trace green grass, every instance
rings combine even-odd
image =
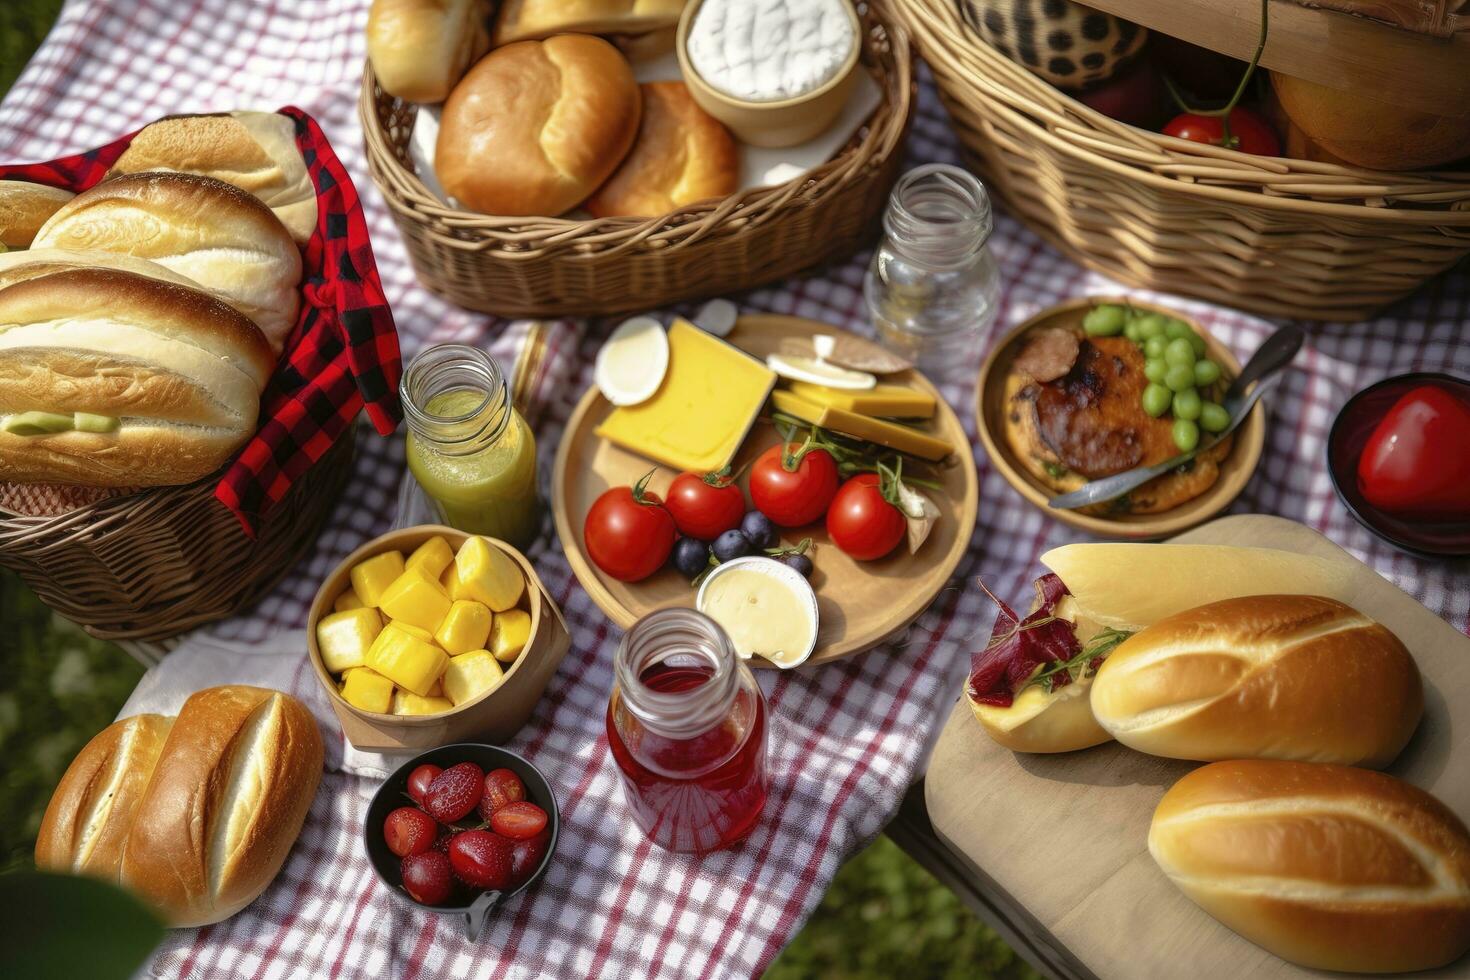
[[[54,22],[62,7],[62,0],[3,0],[0,4],[0,95],[9,90],[32,54]]]

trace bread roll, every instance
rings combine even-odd
[[[738,188],[740,156],[734,140],[725,127],[696,104],[682,81],[641,84],[642,116],[635,144],[616,172],[584,205],[593,216],[660,216],[697,201],[728,196]]]
[[[172,927],[197,926],[224,920],[253,901],[275,877],[297,837],[320,780],[324,749],[314,718],[300,702],[282,693],[246,685],[205,689],[189,697],[175,720],[152,715],[120,721],[99,734],[74,760],[49,803],[35,849],[38,868],[92,874],[132,890],[160,912]]]
[[[1194,902],[1225,925],[1278,956],[1309,968],[1355,972],[1394,972],[1427,969],[1453,962],[1470,948],[1470,836],[1463,822],[1443,804],[1418,788],[1383,774],[1340,766],[1259,760],[1218,762],[1190,772],[1167,792],[1155,812],[1148,839],[1149,849],[1162,871]]]
[[[367,51],[379,83],[387,93],[410,102],[437,103],[444,101],[458,80],[489,48],[488,22],[491,12],[488,0],[373,0],[367,23]]]
[[[1411,655],[1389,630],[1336,600],[1314,596],[1276,595],[1223,600],[1167,617],[1123,642],[1102,664],[1092,686],[1091,705],[1098,722],[1117,740],[1137,750],[1165,757],[1206,761],[1235,758],[1269,758],[1383,767],[1395,758],[1412,735],[1423,709],[1422,682]]]
[[[259,326],[277,354],[295,325],[300,300],[298,288],[302,273],[301,255],[290,235],[272,212],[254,196],[220,180],[196,175],[151,172],[125,176],[106,181],[81,194],[53,215],[36,237],[35,246],[115,251],[151,260],[196,282],[246,315]]]
[[[521,40],[542,39],[561,33],[602,34],[606,33],[639,34],[677,26],[686,0],[505,0],[501,7],[495,29],[494,44],[498,46]]]
[[[612,174],[632,146],[640,121],[640,94],[628,62],[606,40],[582,35],[561,35],[545,41],[524,41],[494,50],[471,69],[445,102],[436,148],[436,171],[445,191],[473,210],[506,216],[559,215],[581,203]]]
[[[81,269],[109,269],[133,274],[195,289],[203,290],[199,284],[156,263],[121,253],[81,249],[38,248],[0,254],[0,289],[16,283],[62,271]]]
[[[71,191],[20,180],[0,180],[0,244],[9,249],[24,249],[30,246],[38,231],[52,215],[75,196]]]
[[[203,291],[115,270],[79,269],[33,278],[0,290],[0,472],[16,482],[56,482],[119,487],[188,483],[217,470],[255,430],[260,396],[274,367],[274,356],[259,329],[238,312]],[[73,423],[77,412],[102,419],[108,424],[92,431]],[[37,429],[31,413],[40,413],[46,424]]]
[[[276,112],[238,111],[227,114],[196,115],[165,118],[142,129],[109,172],[109,177],[145,171],[170,171],[203,175],[227,182],[258,198],[275,213],[296,242],[304,244],[316,230],[318,209],[315,193],[302,155],[296,144],[294,120]]]

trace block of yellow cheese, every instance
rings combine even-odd
[[[405,631],[394,624],[389,624],[379,634],[368,653],[367,666],[386,677],[399,686],[425,697],[445,671],[449,658],[439,647]]]
[[[341,612],[336,612],[321,619],[317,625],[317,644],[325,669],[332,674],[339,674],[348,669],[365,665],[367,653],[383,625],[376,610],[365,606]]]
[[[414,568],[405,570],[381,595],[378,603],[384,613],[396,622],[407,623],[432,633],[438,630],[451,607],[451,602],[435,576],[431,577],[422,569]]]
[[[488,606],[474,600],[455,600],[436,633],[434,639],[448,653],[453,656],[485,648],[492,626],[492,614]]]
[[[404,560],[401,552],[395,550],[378,554],[355,565],[350,572],[351,587],[365,606],[377,607],[382,594],[404,571]]]
[[[482,603],[497,613],[512,607],[518,602],[525,588],[524,576],[519,566],[505,553],[481,537],[473,536],[466,539],[455,558],[449,596],[455,600],[468,599]]]
[[[395,715],[431,715],[452,709],[455,705],[446,697],[421,696],[405,690],[398,689],[392,694],[391,713]]]
[[[439,578],[453,560],[454,552],[444,537],[436,534],[419,546],[405,561],[405,569],[419,568],[432,578]]]
[[[511,663],[515,661],[529,640],[531,629],[531,618],[528,612],[518,609],[511,609],[496,615],[489,636],[487,647],[501,663]]]
[[[389,713],[394,686],[391,680],[366,667],[359,667],[348,670],[344,676],[344,682],[341,694],[345,701],[360,709],[380,713]]]
[[[896,385],[880,384],[868,390],[844,390],[797,380],[790,385],[791,392],[809,402],[866,416],[922,419],[933,418],[937,402],[933,395],[914,389]]]
[[[669,362],[662,384],[651,398],[637,405],[616,407],[596,430],[598,435],[625,449],[682,471],[714,472],[729,464],[757,418],[775,380],[775,374],[758,360],[679,318],[668,328]]]
[[[465,703],[498,686],[503,679],[504,674],[501,665],[488,650],[478,650],[451,658],[443,676],[443,693],[457,706]]]
[[[365,605],[350,586],[338,595],[333,604],[334,611],[343,612],[362,607]]]
[[[853,437],[871,442],[930,461],[940,461],[956,449],[951,443],[932,434],[916,428],[858,414],[839,408],[820,405],[806,400],[788,391],[779,390],[772,393],[771,398],[777,410],[839,434]]]

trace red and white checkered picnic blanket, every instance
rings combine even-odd
[[[670,855],[647,843],[625,815],[601,725],[617,632],[577,586],[549,526],[531,556],[570,624],[574,645],[531,722],[509,746],[529,755],[559,789],[564,823],[557,859],[538,886],[506,907],[477,944],[466,943],[451,920],[408,909],[375,880],[358,839],[372,781],[342,770],[342,739],[309,672],[298,670],[292,688],[314,708],[329,739],[329,769],[298,843],[277,881],[251,907],[216,927],[172,932],[151,968],[161,977],[718,977],[759,974],[800,927],[842,861],[879,832],[922,765],[927,743],[959,694],[970,651],[992,616],[975,588],[947,589],[907,637],[836,665],[763,677],[772,709],[772,793],[763,822],[743,847],[701,859]],[[0,159],[43,159],[95,145],[165,113],[296,104],[318,119],[362,191],[381,272],[408,357],[431,341],[481,343],[509,363],[519,334],[498,321],[449,306],[420,288],[364,163],[355,110],[368,0],[69,0],[56,28],[0,108]],[[1304,522],[1349,548],[1463,631],[1470,599],[1464,564],[1434,563],[1396,554],[1355,524],[1334,496],[1325,470],[1323,441],[1334,412],[1353,391],[1389,373],[1441,369],[1470,377],[1470,295],[1462,272],[1442,277],[1371,323],[1313,329],[1308,348],[1271,400],[1270,438],[1264,462],[1233,510],[1276,513]],[[348,551],[391,522],[402,464],[402,442],[362,438],[355,477],[313,553],[252,613],[212,627],[218,637],[253,642],[302,626],[315,585]],[[1042,550],[1078,538],[1021,500],[976,450],[981,479],[979,525],[955,585],[979,574],[1008,600],[1024,601]],[[998,332],[1059,299],[1121,288],[1062,259],[1007,216],[998,218],[993,243],[1005,280]],[[593,355],[610,324],[558,324],[538,391],[546,406],[538,433],[544,487],[561,427],[590,378]],[[838,268],[735,298],[744,309],[802,315],[865,330],[860,284],[865,254]],[[909,150],[913,162],[955,159],[955,143],[931,90],[925,87]],[[1198,303],[1180,303],[1244,355],[1272,329],[1265,321]],[[973,436],[972,385],[944,388]]]

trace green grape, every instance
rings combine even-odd
[[[1164,354],[1166,361],[1171,365],[1181,365],[1188,366],[1192,369],[1196,359],[1193,348],[1184,337],[1168,341]]]
[[[1166,321],[1165,330],[1165,336],[1170,339],[1188,338],[1193,332],[1189,325],[1183,321],[1176,318],[1170,318]]]
[[[1163,358],[1169,342],[1161,336],[1154,336],[1146,339],[1143,346],[1146,357],[1150,359]]]
[[[1164,337],[1166,326],[1166,318],[1158,314],[1154,313],[1144,316],[1140,321],[1140,334],[1146,340],[1153,337]]]
[[[1124,331],[1126,324],[1125,310],[1119,305],[1107,304],[1092,308],[1083,320],[1084,331],[1090,336],[1116,336]]]
[[[1140,325],[1138,319],[1129,319],[1124,328],[1124,336],[1130,341],[1136,344],[1142,344],[1142,337],[1140,331]]]
[[[1176,418],[1173,424],[1172,434],[1175,444],[1181,451],[1186,452],[1193,451],[1199,444],[1199,428],[1195,421],[1181,418]]]
[[[1203,338],[1198,334],[1191,331],[1187,338],[1193,347],[1197,357],[1204,358],[1208,352],[1208,348]]]
[[[1207,387],[1218,381],[1221,375],[1221,369],[1217,363],[1208,359],[1202,359],[1195,362],[1194,371],[1196,385],[1200,387]]]
[[[1165,378],[1164,383],[1171,391],[1178,392],[1194,387],[1194,375],[1192,366],[1175,364],[1168,367]]]
[[[1150,383],[1144,390],[1141,397],[1142,406],[1147,414],[1155,418],[1160,417],[1169,410],[1174,394],[1165,386],[1155,383]]]
[[[1202,400],[1197,390],[1193,388],[1189,388],[1174,395],[1172,406],[1173,415],[1177,419],[1198,420],[1202,410]]]
[[[1199,422],[1200,426],[1205,430],[1212,433],[1218,433],[1223,431],[1228,427],[1230,419],[1229,414],[1221,405],[1213,402],[1204,402],[1201,407]]]
[[[1144,375],[1151,382],[1158,384],[1163,384],[1168,368],[1166,361],[1161,358],[1153,358],[1146,361],[1144,369]]]

